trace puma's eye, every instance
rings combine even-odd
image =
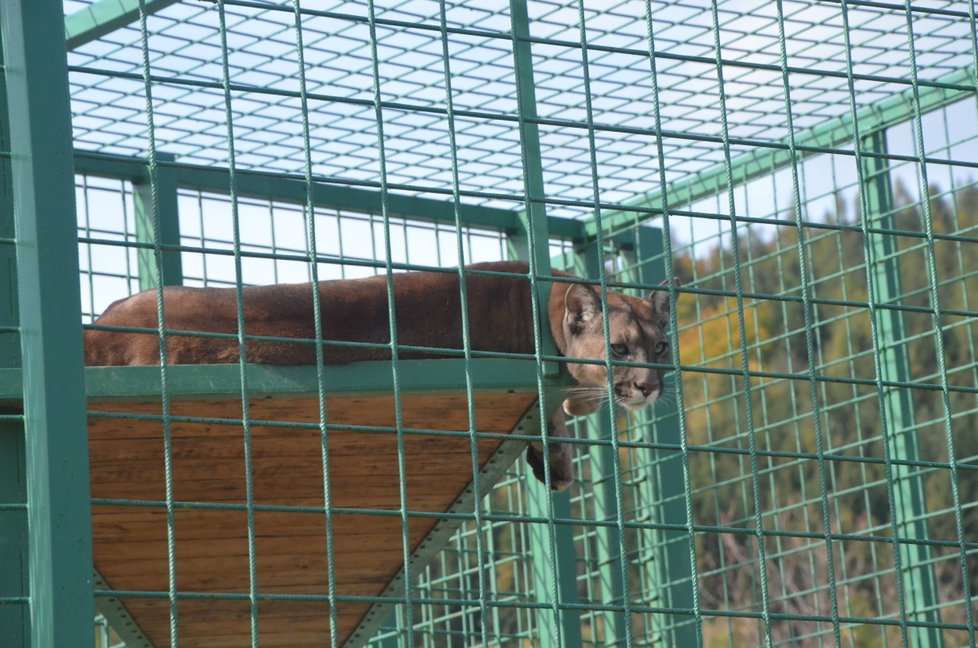
[[[659,355],[661,355],[667,351],[668,345],[666,341],[660,341],[655,344],[654,348],[654,352]]]
[[[613,344],[611,348],[614,355],[619,356],[625,356],[628,352],[628,348],[626,344],[616,343],[618,344]]]

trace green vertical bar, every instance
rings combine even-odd
[[[378,634],[387,634],[384,638],[377,640],[371,642],[374,648],[399,648],[402,638],[407,634],[400,628],[400,621],[401,617],[398,613],[398,606],[393,609],[388,618],[383,624]]]
[[[549,601],[554,590],[552,565],[556,564],[559,577],[557,585],[559,603],[579,604],[577,585],[577,553],[574,545],[573,528],[567,525],[554,525],[555,553],[551,551],[550,532],[546,526],[532,523],[529,528],[531,555],[541,557],[532,561],[534,597],[539,602]],[[560,610],[561,625],[559,629],[555,627],[553,617],[548,611],[541,609],[536,616],[538,624],[540,648],[547,648],[551,646],[576,646],[581,644],[581,613],[577,610]],[[528,515],[535,517],[549,517],[569,519],[572,515],[569,493],[550,494],[544,485],[531,476],[527,479]],[[552,513],[548,508],[548,497],[552,497]],[[574,269],[559,267],[557,269],[569,271]]]
[[[617,526],[598,526],[595,531],[597,538],[595,552],[598,565],[598,575],[601,589],[600,604],[622,606],[624,601],[624,589],[622,578],[620,531]],[[610,445],[601,445],[590,448],[588,454],[591,465],[591,477],[594,493],[594,516],[597,521],[615,522],[622,513],[617,506],[614,465],[614,448]],[[623,611],[602,612],[603,624],[602,645],[612,646],[625,640],[625,621]],[[584,264],[590,279],[597,280],[604,267],[604,253],[593,239],[583,249]],[[609,423],[608,413],[603,410],[588,417],[586,428],[591,436],[607,440],[613,432]]]
[[[0,599],[25,600],[28,593],[28,547],[26,501],[25,451],[22,425],[15,421],[0,421],[0,575]],[[11,327],[9,331],[0,331],[0,368],[20,367],[19,337],[14,329],[18,323],[16,280],[16,249],[11,243],[0,243],[0,327]],[[25,602],[0,603],[0,646],[24,647],[29,641],[29,609]],[[0,237],[10,240],[14,237],[13,203],[10,156],[0,154]],[[7,117],[6,82],[0,83],[0,153],[10,153],[9,126]],[[3,47],[0,47],[0,66],[4,63]],[[0,415],[10,413],[0,407]],[[5,76],[5,68],[0,67],[0,72]]]
[[[26,487],[24,438],[22,425],[14,422],[0,421],[0,575],[0,599],[25,599],[29,592],[28,579],[28,529],[26,505]],[[15,648],[30,645],[30,621],[29,608],[27,603],[0,603],[0,645]],[[0,414],[6,414],[6,410],[0,409]]]
[[[556,588],[559,604],[579,604],[577,585],[577,559],[572,527],[568,525],[553,525],[553,542],[551,546],[551,531],[546,524],[529,524],[528,531],[534,599],[538,602],[550,602]],[[539,609],[536,614],[539,648],[561,648],[565,646],[580,646],[582,642],[580,611],[575,609],[560,609],[560,628],[555,627],[554,617],[548,609]],[[533,517],[570,519],[572,515],[569,492],[552,493],[527,470],[526,490],[527,494],[527,515]],[[554,579],[555,571],[559,576],[555,588]]]
[[[639,566],[651,571],[650,581],[659,585],[660,605],[672,609],[689,610],[690,614],[677,613],[653,616],[653,622],[663,639],[663,645],[690,647],[697,646],[695,619],[692,614],[694,584],[689,557],[692,551],[692,537],[684,530],[659,530],[655,535],[656,558],[648,564]],[[654,475],[648,487],[655,488],[651,501],[656,502],[654,522],[658,524],[687,526],[683,470],[679,419],[681,413],[675,400],[671,399],[655,405],[654,414],[640,413],[644,420],[653,419],[653,423],[647,427],[654,434],[653,443],[675,446],[676,450],[647,450],[647,461]],[[660,284],[665,278],[663,233],[661,229],[652,227],[637,227],[635,233],[635,262],[639,263],[637,280],[646,285]],[[671,380],[680,380],[679,376],[673,376]]]
[[[0,368],[20,366],[20,347],[17,331],[3,329],[16,327],[18,322],[17,294],[16,289],[16,251],[14,245],[0,241]],[[8,155],[0,155],[0,239],[12,240],[15,235],[13,212],[13,200],[11,170],[11,161]],[[9,123],[7,115],[6,82],[1,82],[0,87],[0,153],[10,153]],[[0,67],[4,64],[2,48],[0,46]]]
[[[918,543],[899,543],[905,591],[908,621],[941,624],[936,583],[932,567],[930,545]],[[918,468],[897,462],[892,468],[897,533],[901,539],[928,540],[927,510],[923,480]],[[918,461],[913,398],[909,389],[902,387],[885,387],[883,395],[885,420],[891,457],[898,460]],[[878,309],[876,313],[880,342],[881,379],[885,382],[910,383],[909,359],[902,310]],[[903,293],[895,234],[872,234],[869,247],[873,258],[868,259],[876,302],[881,305],[898,303]],[[892,191],[888,159],[866,155],[863,159],[863,180],[868,212],[865,216],[870,227],[890,231],[894,229]],[[915,647],[944,646],[941,632],[935,627],[914,626],[908,629]],[[862,150],[869,153],[887,154],[886,131],[878,130],[863,137]]]
[[[556,564],[558,603],[563,605],[579,603],[577,588],[577,566],[572,527],[568,525],[554,525],[556,555],[551,550],[550,533],[545,523],[534,523],[529,525],[529,553],[533,578],[534,597],[537,602],[550,602],[554,588],[552,565]],[[582,642],[580,609],[562,609],[559,614],[560,628],[555,627],[553,616],[547,608],[540,608],[536,614],[539,648],[559,648],[580,646]],[[568,492],[552,494],[527,471],[527,514],[532,517],[550,517],[568,519],[572,516]],[[548,497],[552,497],[553,503],[552,513],[548,506]]]
[[[526,204],[525,211],[519,215],[524,228],[508,236],[511,257],[530,261],[538,275],[550,274],[549,235],[546,218],[545,196],[538,127],[534,121],[537,116],[531,47],[529,41],[529,23],[526,0],[511,0],[510,4],[517,89],[520,133]],[[576,557],[571,526],[550,524],[531,524],[529,532],[534,590],[536,601],[562,604],[577,603]],[[556,620],[552,612],[541,608],[537,614],[540,648],[581,645],[581,616],[578,610],[560,609]],[[527,481],[528,513],[534,517],[569,519],[571,513],[569,494],[553,494],[542,484],[531,477]],[[541,329],[541,353],[548,355],[557,355],[556,346],[550,334],[547,306],[551,286],[546,282],[537,282],[537,291]],[[555,363],[543,363],[544,375],[555,375],[560,369]],[[552,601],[555,592],[558,600]],[[544,410],[552,406],[544,404]]]
[[[177,173],[172,164],[176,159],[172,154],[156,152],[156,198],[159,202],[159,228],[162,246],[180,246]],[[134,184],[135,220],[137,241],[151,246],[155,245],[154,236],[153,186],[149,181],[150,173],[147,167],[145,181]],[[148,290],[156,287],[156,266],[155,249],[151,247],[138,248],[138,275],[141,290]],[[178,250],[163,249],[161,272],[164,285],[182,285],[183,277],[181,254]]]
[[[94,646],[90,503],[76,228],[69,102],[63,28],[63,9],[60,0],[3,0],[0,11],[9,110],[17,247],[18,284],[23,376],[29,545],[31,645],[40,648],[79,648]]]
[[[538,125],[534,122],[537,118],[534,78],[526,0],[511,0],[511,11],[516,81],[518,88],[518,110],[521,117],[519,127],[522,146],[527,205],[520,217],[523,227],[521,231],[513,232],[509,238],[510,253],[513,258],[533,261],[537,275],[549,275],[551,271],[544,183]],[[537,282],[537,293],[539,297],[543,354],[552,356],[558,354],[548,328],[547,305],[551,286],[548,282]],[[559,372],[559,367],[549,362],[544,364],[544,375],[553,376]]]
[[[546,220],[545,195],[538,125],[534,121],[537,117],[533,65],[526,0],[513,0],[511,4],[516,82],[518,86],[518,109],[522,119],[519,127],[521,141],[525,151],[524,170],[528,202],[520,217],[524,230],[510,237],[511,251],[514,258],[529,259],[532,254],[539,271],[549,269],[550,259],[548,245],[539,245],[549,239]],[[530,249],[529,232],[532,228],[537,245],[536,249]]]

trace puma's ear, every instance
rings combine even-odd
[[[654,317],[661,328],[665,329],[669,325],[670,313],[669,292],[667,288],[666,290],[656,290],[649,293],[648,300],[652,305]],[[674,277],[673,283],[677,288],[681,286],[680,280]],[[663,286],[668,286],[668,280],[664,280],[659,284]]]
[[[590,286],[583,284],[572,284],[565,295],[565,306],[564,323],[575,333],[601,313],[600,298]]]

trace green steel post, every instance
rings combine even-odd
[[[550,275],[549,236],[545,199],[545,193],[538,126],[535,122],[537,115],[532,57],[526,0],[511,0],[511,13],[516,81],[518,88],[518,109],[520,117],[520,137],[522,145],[524,182],[527,201],[525,209],[520,215],[522,229],[512,233],[509,239],[511,248],[510,253],[513,258],[532,260],[538,275]],[[543,354],[556,356],[556,347],[547,325],[546,306],[551,287],[548,282],[538,282],[537,289],[539,298]],[[559,373],[559,367],[549,362],[544,364],[544,375],[553,376]]]
[[[530,260],[537,274],[550,274],[549,234],[547,224],[543,175],[538,127],[534,121],[537,116],[529,25],[526,0],[512,0],[510,4],[522,155],[526,203],[525,210],[521,215],[522,228],[509,236],[511,257]],[[556,591],[557,604],[577,603],[576,558],[571,527],[566,526],[540,525],[531,525],[530,536],[534,590],[538,601],[551,601]],[[581,626],[580,611],[561,608],[558,615],[560,627],[556,627],[554,615],[543,609],[538,615],[540,648],[581,645]],[[568,494],[553,494],[542,484],[531,478],[528,482],[528,513],[542,517],[571,517],[570,503]],[[546,282],[538,282],[537,290],[541,328],[542,353],[556,356],[556,346],[549,332],[547,307],[550,285]],[[551,376],[559,374],[559,366],[544,362],[544,374]]]
[[[14,421],[0,421],[0,575],[0,599],[21,600],[25,602],[0,602],[0,645],[14,647],[27,645],[29,641],[29,609],[26,603],[28,592],[26,491],[24,438],[22,425]],[[16,327],[18,320],[16,281],[16,257],[14,245],[0,243],[0,327]],[[4,154],[0,159],[0,237],[10,240],[14,237],[13,202],[10,158]],[[19,339],[15,330],[0,332],[0,368],[20,367]],[[10,152],[9,128],[7,116],[6,81],[0,83],[0,152]],[[0,66],[4,65],[3,48],[0,46]],[[10,412],[0,408],[0,415]]]
[[[901,562],[906,595],[908,620],[940,625],[939,601],[929,544],[916,543],[900,543]],[[902,538],[926,541],[928,537],[927,510],[923,480],[919,469],[899,462],[893,465],[895,511],[898,535]],[[902,461],[918,461],[913,395],[908,388],[888,387],[884,389],[884,409],[891,456]],[[877,311],[881,350],[882,381],[910,382],[909,360],[902,310],[882,309]],[[870,247],[874,258],[869,259],[876,298],[880,304],[897,304],[903,295],[897,242],[894,235],[878,234],[872,236]],[[863,180],[869,213],[864,215],[870,226],[886,230],[894,228],[892,191],[888,161],[881,157],[863,157]],[[909,629],[915,648],[944,646],[939,628],[914,626]],[[867,152],[886,154],[886,130],[876,130],[863,137],[862,148]]]
[[[16,284],[16,250],[12,244],[0,242],[0,367],[20,367],[19,337],[14,329],[17,325],[18,319]],[[0,155],[0,239],[13,240],[15,233],[13,213],[13,201],[10,158],[6,155]],[[7,112],[6,83],[0,80],[0,152],[10,153],[9,127]],[[2,48],[0,46],[0,69],[4,63]]]
[[[554,590],[552,565],[557,564],[557,572],[560,576],[557,586],[560,604],[579,604],[576,579],[577,573],[576,553],[572,526],[560,525],[553,528],[555,552],[551,551],[550,531],[545,525],[533,524],[529,528],[530,552],[533,557],[532,566],[534,595],[537,601],[549,601]],[[560,610],[561,628],[555,628],[553,618],[549,611],[541,609],[536,616],[538,623],[540,648],[581,645],[581,616],[578,610]],[[572,518],[569,493],[549,494],[545,485],[530,477],[527,482],[527,515],[538,517]],[[548,500],[552,496],[552,510],[548,509]]]
[[[40,648],[92,647],[94,641],[90,502],[77,247],[71,133],[62,5],[59,0],[6,0],[0,4],[0,12],[10,124],[12,172],[17,236],[18,291],[23,365],[23,397],[27,486],[31,645]]]
[[[659,605],[672,609],[692,611],[694,586],[689,559],[692,539],[685,530],[659,530],[653,542],[656,551],[654,559],[638,568],[648,570],[649,580],[659,588]],[[651,489],[649,500],[654,503],[655,523],[685,527],[687,521],[684,494],[682,455],[680,450],[656,450],[648,449],[646,460],[652,474],[645,487]],[[645,285],[660,284],[665,278],[663,230],[655,227],[640,226],[628,231],[630,253],[628,261],[638,267],[635,280]],[[654,414],[641,413],[640,428],[652,431],[655,438],[642,440],[680,448],[679,411],[675,400],[655,405]],[[697,646],[695,621],[692,615],[675,614],[655,615],[653,622],[663,638],[663,645],[690,647]],[[623,243],[623,235],[615,238]],[[655,604],[652,600],[643,604]]]
[[[0,581],[0,645],[15,648],[30,645],[30,621],[29,608],[26,603],[28,592],[28,528],[26,506],[25,454],[23,428],[20,423],[0,421],[0,574],[4,574]],[[0,415],[9,412],[0,407]],[[11,602],[18,599],[25,602]]]
[[[556,564],[558,598],[561,605],[576,605],[579,601],[577,589],[577,566],[572,527],[567,525],[559,525],[554,529],[556,550],[555,556],[551,551],[550,533],[546,524],[531,524],[529,530],[531,565],[534,595],[537,602],[550,602],[554,589],[552,564]],[[580,611],[576,609],[560,609],[560,628],[555,628],[553,616],[547,608],[541,608],[536,614],[539,648],[551,648],[576,647],[582,644]],[[572,516],[569,493],[550,494],[545,485],[530,476],[527,480],[527,515],[534,517],[550,517],[568,519]],[[548,497],[553,499],[552,511],[548,507]]]
[[[597,541],[595,548],[600,586],[600,602],[605,605],[623,605],[624,588],[621,576],[622,572],[620,549],[620,532],[617,526],[601,526],[596,529]],[[615,494],[614,448],[608,444],[591,448],[589,452],[594,493],[594,516],[597,521],[615,521],[623,513],[618,508]],[[613,646],[625,640],[624,628],[625,624],[623,611],[603,613],[603,632],[602,645]],[[583,249],[584,264],[590,279],[597,280],[604,267],[604,252],[600,250],[596,241],[591,241]],[[603,439],[609,438],[612,432],[607,411],[603,411],[588,417],[587,426],[590,435]]]
[[[399,648],[403,639],[407,635],[400,627],[398,610],[396,606],[388,616],[388,618],[383,624],[379,633],[388,634],[384,638],[374,643],[374,648]]]
[[[154,245],[154,213],[159,216],[160,246],[180,246],[177,173],[172,164],[176,159],[172,154],[157,152],[157,181],[156,194],[159,201],[158,210],[154,212],[152,186],[148,180],[149,172],[147,167],[146,181],[133,184],[135,208],[136,234],[138,243]],[[148,290],[156,287],[156,265],[155,250],[151,247],[138,249],[138,275],[141,290]],[[181,285],[183,280],[181,253],[177,250],[164,250],[162,252],[162,264],[161,271],[164,285]]]

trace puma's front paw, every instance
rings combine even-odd
[[[551,489],[556,492],[561,492],[567,489],[574,481],[574,473],[572,461],[565,445],[552,443],[550,447],[550,467]],[[533,471],[535,477],[542,483],[546,483],[544,460],[542,451],[531,444],[527,446],[526,459]]]
[[[563,401],[563,408],[566,413],[571,416],[585,416],[596,413],[602,408],[603,401],[599,400],[596,403],[593,398],[589,400],[581,399],[577,399],[572,396]]]

